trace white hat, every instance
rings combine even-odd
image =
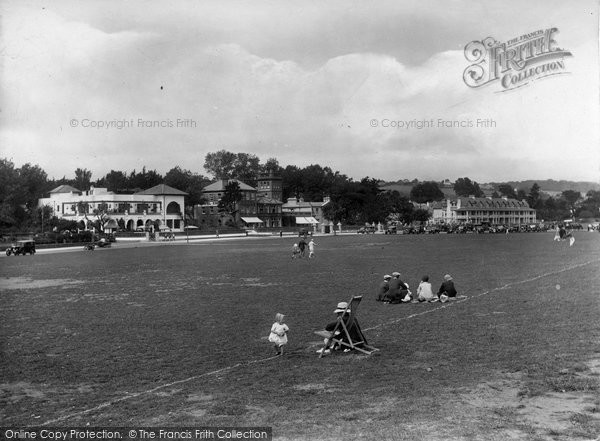
[[[392,276],[396,277],[400,277],[398,276],[402,275],[398,272],[394,272],[393,271]]]
[[[446,294],[442,294],[440,297],[440,302],[444,303],[448,301],[448,296]]]
[[[389,279],[390,279],[393,277],[387,274],[382,277],[386,280]]]
[[[348,307],[348,303],[346,302],[339,302],[335,311],[334,309],[334,313],[338,313],[346,311]]]

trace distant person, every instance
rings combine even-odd
[[[314,257],[315,243],[312,237],[308,244],[309,254],[309,259]]]
[[[292,253],[292,259],[295,259],[299,257],[300,255],[300,249],[297,243],[295,243],[293,244]]]
[[[306,242],[304,237],[303,237],[299,240],[298,245],[298,246],[300,250],[300,256],[298,257],[305,257]]]
[[[431,283],[429,283],[429,276],[425,274],[422,278],[420,283],[417,289],[417,300],[420,302],[429,302],[433,300],[434,296]]]
[[[273,323],[268,339],[270,342],[274,343],[274,347],[277,355],[283,355],[283,346],[288,343],[287,335],[289,328],[284,322],[284,315],[278,312],[275,317],[275,323]]]
[[[559,241],[561,240],[560,231],[560,226],[557,226],[556,229],[555,235],[553,240],[555,241]]]
[[[455,299],[457,295],[457,290],[456,290],[452,276],[450,274],[446,274],[437,294],[438,297],[441,302],[445,302],[451,299]]]
[[[392,276],[386,274],[385,276],[384,274],[383,280],[379,286],[376,300],[379,301],[388,301],[390,300],[388,295],[389,291],[389,283],[392,277]]]

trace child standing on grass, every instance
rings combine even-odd
[[[294,243],[292,251],[292,259],[295,259],[299,257],[300,255],[300,249],[297,243]]]
[[[284,315],[278,312],[275,317],[275,322],[272,326],[270,334],[268,340],[273,343],[277,355],[283,355],[283,346],[288,343],[287,334],[289,330],[288,326],[284,322]]]

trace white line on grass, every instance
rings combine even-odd
[[[53,424],[70,418],[79,416],[109,407],[120,402],[158,391],[175,385],[189,382],[207,376],[214,375],[234,369],[238,367],[266,361],[277,358],[279,356],[272,356],[267,358],[238,363],[221,369],[189,377],[188,378],[161,385],[151,389],[125,395],[125,396],[108,401],[92,408],[62,416],[45,422],[41,424],[43,426]]]
[[[500,287],[494,288],[472,296],[438,306],[440,307],[431,309],[418,313],[392,320],[369,328],[365,328],[364,331],[374,330],[385,326],[428,314],[465,302],[469,300],[493,293],[494,292],[501,291],[514,286],[531,282],[546,277],[568,271],[594,263],[598,262],[598,259],[596,259],[575,265],[569,266],[556,271],[546,273],[527,279],[506,284]]]
[[[278,358],[278,355],[265,358],[259,359],[239,363],[213,371],[189,377],[188,378],[164,384],[151,389],[129,394],[122,397],[107,401],[95,407],[76,412],[47,421],[41,424],[43,426],[54,424],[75,417],[81,416],[113,405],[124,401],[161,390],[172,386],[189,382],[201,378],[232,370],[241,366],[260,363]],[[386,322],[370,328],[365,328],[364,331],[374,330],[386,326],[434,312],[462,303],[471,299],[479,297],[503,290],[513,286],[534,281],[546,277],[568,271],[594,263],[598,262],[599,258],[579,264],[566,267],[557,271],[549,272],[524,280],[510,283],[469,297],[441,305],[439,307]]]

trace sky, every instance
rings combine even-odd
[[[320,164],[358,180],[366,176],[391,181],[402,179],[442,180],[468,177],[481,183],[531,179],[559,179],[600,182],[598,1],[567,2],[554,0],[508,1],[489,0],[361,1],[346,0],[294,1],[86,1],[64,0],[35,2],[6,0],[0,3],[0,157],[10,159],[18,167],[26,163],[37,164],[52,178],[73,177],[76,168],[88,168],[96,180],[112,170],[140,171],[143,166],[163,174],[176,166],[206,175],[203,165],[206,153],[224,150],[256,154],[262,162],[275,157],[282,166]],[[500,43],[555,27],[553,47],[569,51],[554,74],[505,90],[499,80],[480,87],[468,87],[462,75],[473,62],[466,58],[466,44],[491,37]]]

